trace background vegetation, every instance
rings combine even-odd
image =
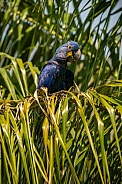
[[[122,88],[122,58],[121,60],[122,48],[121,42],[122,34],[122,10],[120,1],[114,0],[110,1],[104,0],[90,0],[86,1],[68,0],[56,1],[48,0],[27,0],[23,1],[19,0],[5,0],[0,2],[0,54],[1,58],[0,63],[0,142],[1,140],[0,155],[1,159],[0,164],[0,183],[6,184],[9,183],[89,183],[116,183],[120,184],[122,180],[122,154],[122,99],[121,94]],[[80,61],[75,64],[68,65],[75,73],[75,83],[73,88],[68,92],[61,92],[48,96],[46,91],[42,90],[39,92],[35,91],[37,85],[39,72],[43,66],[53,55],[57,47],[69,40],[73,40],[78,42],[81,47],[82,56]]]

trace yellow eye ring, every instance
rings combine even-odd
[[[73,47],[70,45],[68,45],[68,49],[71,49]]]

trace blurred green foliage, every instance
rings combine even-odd
[[[115,0],[111,1],[102,0],[98,1],[84,1],[68,0],[70,1],[46,0],[45,1],[39,0],[35,1],[33,0],[19,1],[21,0],[7,1],[3,0],[0,4],[0,33],[1,31],[0,40],[0,50],[16,58],[21,58],[24,62],[28,61],[32,61],[33,65],[39,67],[39,70],[41,70],[43,65],[52,58],[54,54],[57,47],[69,40],[73,40],[78,42],[81,47],[82,57],[80,61],[76,65],[71,63],[70,67],[75,73],[75,80],[80,89],[84,91],[90,86],[94,86],[100,85],[104,83],[108,80],[121,79],[121,56],[120,58],[121,41],[122,9],[117,5],[118,1]],[[0,64],[1,68],[10,64],[10,59],[2,58]],[[109,25],[111,20],[117,14],[117,18],[114,25],[111,26]],[[31,89],[31,79],[29,85]],[[36,89],[33,87],[33,91]]]

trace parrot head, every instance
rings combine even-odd
[[[54,60],[60,63],[61,64],[65,65],[66,67],[67,62],[75,62],[79,60],[81,56],[81,53],[78,43],[74,41],[70,41],[66,43],[61,46],[56,50],[55,54],[51,60],[51,61],[55,61]]]

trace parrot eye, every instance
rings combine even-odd
[[[68,49],[71,49],[73,47],[70,45],[68,45]]]

